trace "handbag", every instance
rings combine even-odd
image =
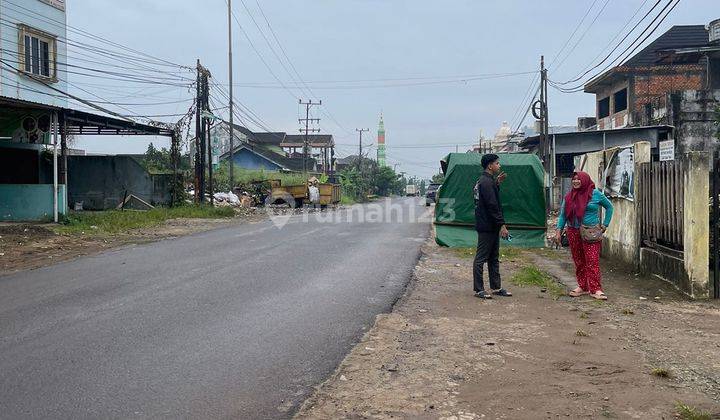
[[[603,237],[603,230],[600,225],[592,226],[582,225],[580,229],[580,233],[581,239],[585,242],[590,243],[594,243],[602,241]]]

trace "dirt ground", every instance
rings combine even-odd
[[[688,415],[681,417],[678,402],[720,417],[720,305],[716,302],[695,302],[685,299],[662,281],[639,277],[603,262],[604,288],[611,300],[601,303],[590,298],[553,297],[550,292],[535,286],[521,287],[512,285],[512,275],[525,266],[533,265],[574,288],[573,266],[567,250],[541,250],[506,253],[502,263],[503,282],[516,296],[483,301],[472,296],[471,257],[429,242],[425,246],[408,290],[390,314],[379,315],[374,326],[339,366],[335,374],[308,399],[295,417],[300,419],[373,418],[451,419],[626,418],[650,419],[693,418]]]
[[[221,219],[189,219],[182,218],[168,220],[161,225],[142,229],[135,229],[125,233],[100,235],[90,231],[77,235],[62,235],[54,233],[52,224],[42,223],[0,223],[0,275],[8,274],[19,270],[34,269],[80,256],[98,253],[110,248],[132,244],[142,243],[181,236],[240,223],[246,223],[264,220],[267,216],[264,210],[252,211],[238,211],[236,217]]]

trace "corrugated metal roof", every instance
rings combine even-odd
[[[307,136],[311,147],[326,147],[333,146],[334,144],[333,136],[329,134],[311,134]],[[282,144],[283,147],[300,147],[304,144],[305,134],[299,135],[286,135],[284,140]]]
[[[623,66],[632,67],[643,67],[655,65],[659,58],[661,51],[680,48],[706,46],[709,42],[709,34],[704,25],[678,25],[671,28],[647,46],[624,63]]]

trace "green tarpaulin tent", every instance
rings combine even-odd
[[[530,247],[541,247],[545,246],[546,217],[543,167],[538,157],[532,154],[499,154],[501,167],[507,174],[507,178],[500,188],[500,193],[504,216],[513,237],[511,242],[502,242],[507,245]],[[441,245],[452,247],[475,247],[477,238],[474,228],[474,206],[473,188],[483,170],[480,162],[482,155],[477,153],[451,153],[440,162],[445,176],[445,181],[437,193],[437,203],[435,211],[436,242]]]

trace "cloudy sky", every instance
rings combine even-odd
[[[354,0],[233,0],[233,31],[235,99],[258,116],[245,122],[250,129],[298,132],[298,98],[323,99],[322,108],[314,111],[323,132],[334,134],[340,156],[357,151],[356,128],[371,128],[363,140],[374,145],[379,113],[383,112],[387,131],[388,160],[413,175],[428,176],[436,173],[439,159],[457,148],[463,152],[483,134],[493,136],[503,121],[518,124],[529,99],[525,99],[543,53],[549,66],[551,80],[568,81],[590,65],[651,8],[657,0],[506,0],[502,1]],[[216,107],[227,105],[220,91],[227,88],[227,7],[224,0],[67,0],[68,25],[152,56],[192,67],[198,58],[212,73],[213,82],[219,85],[214,100]],[[185,87],[123,85],[116,82],[92,82],[69,77],[107,99],[149,105],[125,106],[140,115],[178,114],[187,110],[192,93]],[[552,89],[550,99],[551,125],[574,125],[578,116],[594,114],[593,96],[583,93],[563,94]],[[682,0],[650,40],[673,25],[704,24],[720,16],[720,5],[717,0]],[[82,140],[77,145],[91,152],[144,152],[148,139],[107,138]],[[173,77],[195,77],[190,71],[173,69]],[[70,32],[68,38],[88,42],[82,34]],[[157,117],[168,122],[178,117]]]

